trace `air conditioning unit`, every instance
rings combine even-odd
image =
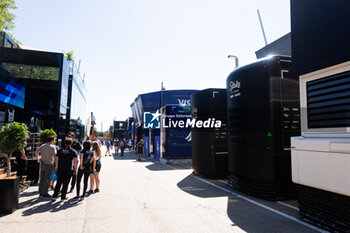
[[[350,167],[350,62],[346,62],[341,64],[323,69],[307,74],[300,76],[301,125],[302,129],[302,137],[295,137],[291,139],[292,153],[292,178],[293,182],[345,195],[350,195],[350,175],[349,171]]]
[[[307,137],[350,137],[350,61],[300,76],[301,123],[302,136]]]
[[[305,219],[332,231],[347,232],[350,228],[350,109],[350,62],[343,63],[300,76],[301,125],[302,129],[302,137],[291,137],[292,162],[292,181],[300,185],[298,194],[300,214]]]

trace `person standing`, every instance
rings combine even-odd
[[[71,138],[66,138],[64,142],[64,147],[58,150],[56,158],[56,166],[55,170],[57,173],[57,183],[54,192],[53,196],[53,200],[56,200],[60,191],[60,190],[62,186],[61,195],[61,200],[67,200],[66,195],[68,187],[72,172],[72,161],[74,161],[74,168],[76,171],[77,161],[77,154],[75,150],[71,148],[73,141]]]
[[[81,150],[82,150],[82,146],[81,146],[80,142],[75,139],[76,135],[74,132],[69,132],[67,136],[67,137],[72,139],[73,142],[72,143],[71,148],[75,150],[77,153],[78,155]],[[71,181],[71,188],[69,192],[72,192],[75,186],[77,175],[77,170],[72,169]],[[73,169],[73,160],[72,162],[72,167]],[[78,165],[77,168],[79,165],[78,163]]]
[[[114,145],[114,141],[112,137],[110,140],[111,150],[111,152],[114,148],[113,149]],[[110,153],[110,156],[112,156],[112,153]]]
[[[132,148],[132,142],[130,138],[128,142],[128,148],[130,152]]]
[[[142,138],[136,145],[136,151],[138,156],[137,161],[141,161],[142,159],[142,155],[144,151],[144,142]]]
[[[111,139],[109,139],[111,147],[111,150],[113,150],[113,145],[114,145],[112,137]]]
[[[74,198],[79,198],[80,192],[80,185],[82,177],[84,176],[84,180],[83,183],[84,183],[82,196],[80,197],[84,198],[86,193],[88,183],[88,179],[90,175],[90,169],[93,162],[94,156],[93,150],[92,152],[91,149],[91,142],[88,140],[83,143],[83,149],[80,153],[80,165],[78,170],[77,179],[76,189],[77,191],[77,196]]]
[[[114,143],[115,155],[118,156],[119,150],[119,141],[117,137],[114,141]]]
[[[110,141],[107,139],[105,143],[107,149],[105,155],[106,157],[108,152],[109,155],[111,155],[110,152]]]
[[[54,185],[55,181],[51,179],[50,180],[50,190],[54,190]],[[60,148],[56,145],[55,144],[56,150],[57,152],[59,149]],[[54,163],[55,165],[55,161],[54,159]]]
[[[94,154],[94,161],[92,165],[90,177],[90,189],[89,193],[91,193],[95,192],[95,193],[99,192],[100,179],[99,178],[99,173],[101,169],[101,150],[98,144],[99,143],[93,142],[92,145],[92,150]],[[94,185],[95,183],[96,189],[94,190],[93,191]]]
[[[40,175],[39,192],[39,196],[47,197],[51,197],[48,193],[50,180],[50,177],[54,170],[54,160],[56,156],[57,151],[56,150],[55,141],[55,137],[53,136],[49,136],[46,143],[39,147],[35,152],[35,156],[37,160],[41,165],[40,166]]]
[[[12,156],[16,157],[17,165],[17,176],[20,177],[20,186],[22,183],[22,177],[25,173],[26,169],[27,155],[26,157],[25,151],[26,150],[22,149],[18,151],[15,151]]]
[[[124,152],[126,144],[125,142],[125,138],[122,140],[121,140],[120,144],[121,156],[124,156]]]
[[[89,183],[93,185],[90,188],[90,190],[93,190],[94,186],[94,182],[95,183],[96,189],[95,188],[95,193],[98,193],[100,190],[100,179],[101,163],[101,149],[98,145],[97,143],[92,143],[92,151],[94,152],[95,166],[96,167],[92,167],[92,171],[93,177],[92,177],[94,181]],[[90,179],[91,181],[91,176]]]

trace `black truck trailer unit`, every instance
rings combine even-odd
[[[300,135],[299,96],[298,80],[291,70],[291,59],[287,57],[275,56],[236,69],[227,77],[227,93],[228,127],[229,137],[228,141],[229,153],[228,157],[230,177],[229,186],[236,190],[271,200],[286,199],[296,196],[296,186],[292,183],[291,174],[290,136]]]
[[[348,167],[349,161],[349,150],[335,151],[331,146],[322,152],[318,151],[310,162],[309,156],[315,148],[311,145],[313,141],[321,141],[323,145],[328,144],[333,145],[341,142],[344,148],[349,146],[350,128],[349,118],[350,110],[350,23],[349,19],[350,13],[350,1],[344,0],[325,1],[311,0],[291,0],[291,33],[293,68],[300,77],[301,83],[305,83],[305,87],[301,86],[301,90],[303,95],[306,109],[301,115],[307,119],[302,130],[302,136],[300,140],[294,139],[296,146],[292,151],[292,160],[295,164],[293,170],[293,179],[297,176],[296,182],[300,185],[298,195],[300,213],[303,219],[332,232],[350,232],[350,197],[349,192],[345,192],[350,183],[347,177],[349,170],[340,166]],[[319,169],[319,164],[325,164],[324,169]],[[297,145],[303,142],[302,151]],[[305,166],[304,159],[309,159],[309,163]],[[306,172],[302,173],[301,165]],[[337,166],[333,165],[337,158]],[[322,158],[327,158],[326,164]],[[344,191],[338,193],[335,189]],[[328,179],[328,183],[322,181]]]
[[[211,178],[222,178],[228,176],[228,168],[227,135],[227,114],[226,93],[226,89],[211,88],[196,92],[191,97],[191,111],[192,119],[207,121],[210,119],[220,120],[222,124],[220,128],[199,128],[195,127],[191,129],[192,141],[192,166],[195,172],[203,176]]]

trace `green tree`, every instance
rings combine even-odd
[[[72,48],[70,51],[65,53],[65,56],[67,60],[73,60],[74,58],[74,51]]]
[[[52,129],[45,129],[41,131],[40,134],[40,142],[42,143],[46,143],[49,136],[54,136],[56,139],[57,135],[56,132]]]
[[[97,138],[98,137],[102,137],[107,138],[109,135],[109,131],[102,132],[98,131],[96,133]]]
[[[26,146],[27,139],[28,133],[27,129],[28,130],[27,126],[23,123],[14,122],[12,123],[7,124],[1,129],[0,134],[0,152],[6,154],[7,162],[7,177],[9,177],[11,173],[11,161],[10,159],[14,151],[22,149]]]
[[[13,13],[10,11],[17,8],[17,7],[15,3],[15,0],[0,0],[0,31],[9,31],[13,29],[14,29],[15,25],[14,22],[16,15]]]

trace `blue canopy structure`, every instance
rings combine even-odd
[[[143,112],[156,111],[166,105],[172,104],[176,104],[190,106],[190,96],[199,90],[164,90],[161,95],[161,91],[147,93],[138,95],[134,102],[131,105],[132,114],[135,120],[135,125],[139,125],[142,126],[143,120]]]

